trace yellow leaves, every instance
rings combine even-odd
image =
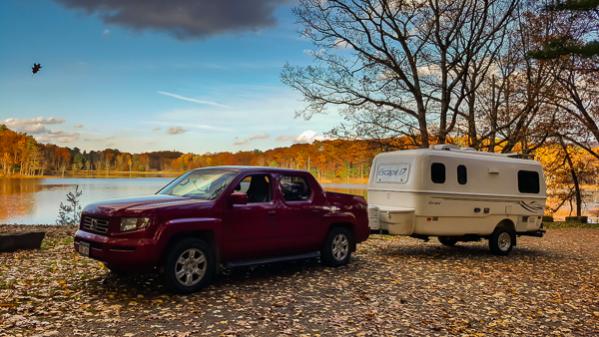
[[[59,331],[58,336],[124,336],[125,332],[133,336],[186,337],[203,335],[250,336],[286,335],[291,336],[338,336],[457,335],[472,336],[495,335],[502,332],[526,335],[576,334],[592,336],[591,325],[599,319],[599,313],[593,302],[598,289],[594,279],[599,273],[597,265],[599,230],[555,229],[542,239],[521,237],[515,254],[505,259],[491,257],[484,243],[465,243],[458,249],[446,249],[435,243],[427,243],[407,238],[377,236],[360,245],[351,265],[338,269],[325,268],[312,261],[273,265],[233,271],[220,277],[213,286],[190,296],[173,295],[163,290],[158,274],[138,275],[119,278],[107,272],[101,265],[77,259],[70,246],[42,252],[36,256],[0,254],[0,280],[12,286],[0,288],[0,332],[10,331],[12,335],[39,335],[45,331]],[[28,278],[23,269],[34,275]],[[53,273],[45,272],[52,265]]]

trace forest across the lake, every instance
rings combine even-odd
[[[322,183],[346,183],[363,184],[367,183],[371,162],[376,154],[386,151],[415,148],[408,138],[380,139],[375,140],[363,139],[354,140],[334,139],[299,144],[262,151],[261,150],[197,154],[174,151],[160,151],[140,153],[130,153],[112,149],[93,151],[83,151],[76,147],[72,148],[40,143],[30,135],[12,130],[0,124],[0,177],[38,177],[42,176],[79,177],[132,177],[175,176],[187,170],[200,167],[223,165],[243,165],[272,166],[308,170]],[[559,217],[569,215],[575,207],[577,200],[577,188],[581,190],[580,199],[588,215],[597,217],[599,213],[597,202],[599,186],[599,161],[582,148],[570,144],[565,150],[560,145],[548,142],[527,154],[544,165],[549,198],[547,213],[553,214],[559,211]],[[458,145],[468,144],[466,139],[457,138],[449,140]],[[501,147],[495,147],[496,151],[501,152]]]

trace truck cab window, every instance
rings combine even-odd
[[[438,183],[440,184],[444,183],[446,178],[445,165],[441,163],[432,163],[431,168],[431,179],[434,183]]]
[[[235,191],[246,193],[248,196],[248,203],[268,202],[271,201],[271,187],[270,180],[268,175],[252,175],[244,178],[238,185],[235,189]]]
[[[520,170],[522,171],[518,171],[518,189],[520,193],[539,193],[540,191],[539,173],[535,171],[524,171]]]
[[[458,165],[457,170],[457,179],[459,184],[463,185],[467,183],[467,168],[463,165]]]
[[[305,178],[298,176],[282,176],[280,180],[281,188],[283,193],[283,197],[285,201],[304,201],[309,200],[311,195],[311,191],[308,183]]]

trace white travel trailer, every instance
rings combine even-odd
[[[426,239],[430,236],[437,236],[442,244],[452,246],[461,241],[488,239],[491,252],[500,255],[507,255],[515,245],[517,235],[528,235],[542,237],[544,233],[542,222],[546,198],[546,188],[541,165],[537,161],[518,158],[514,155],[483,152],[461,148],[451,145],[435,145],[428,149],[409,150],[381,153],[374,158],[370,174],[368,187],[369,221],[371,230]]]

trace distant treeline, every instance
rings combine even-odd
[[[300,144],[263,151],[257,150],[249,151],[209,153],[205,154],[184,153],[176,151],[160,151],[134,154],[113,149],[105,149],[101,151],[82,151],[78,148],[61,147],[53,144],[40,144],[32,136],[10,130],[5,125],[0,125],[0,176],[12,176],[75,175],[96,174],[109,175],[115,172],[179,172],[199,167],[222,165],[245,165],[274,166],[309,170],[322,179],[367,178],[373,156],[392,145],[362,140],[333,140],[319,141],[309,144]]]
[[[417,147],[408,137],[378,140],[334,140],[316,141],[310,144],[296,144],[264,151],[259,150],[200,154],[186,153],[175,151],[162,151],[134,154],[113,149],[107,149],[100,151],[82,151],[78,149],[38,143],[32,136],[13,131],[0,124],[0,176],[41,176],[45,175],[104,176],[146,174],[153,175],[164,174],[173,175],[193,168],[222,165],[240,165],[273,166],[309,170],[322,182],[366,181],[373,157],[380,152],[398,149],[404,149]],[[548,204],[548,213],[554,213],[564,206],[568,207],[570,214],[574,208],[580,213],[584,201],[593,203],[593,196],[587,192],[597,190],[599,171],[599,161],[585,149],[574,145],[568,145],[564,148],[561,143],[547,142],[530,154],[543,164],[550,200]],[[451,139],[452,143],[467,145],[467,139]],[[593,212],[599,211],[590,205]],[[438,140],[431,139],[432,144]],[[596,153],[599,148],[593,148]]]

